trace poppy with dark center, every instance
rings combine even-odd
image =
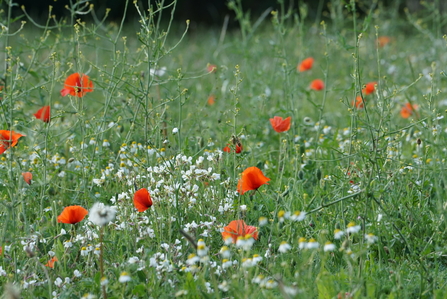
[[[25,182],[29,185],[31,184],[32,178],[32,173],[30,172],[24,172],[23,171],[22,176]]]
[[[314,90],[319,91],[324,89],[324,82],[320,79],[316,79],[312,81],[310,85],[310,88]]]
[[[314,60],[312,57],[309,57],[305,59],[297,66],[298,71],[301,72],[303,72],[312,69],[313,64]]]
[[[134,203],[135,207],[139,212],[143,212],[145,211],[153,205],[149,192],[146,188],[142,188],[135,192],[134,197]]]
[[[55,256],[49,260],[45,265],[45,266],[50,268],[54,268],[54,264],[57,260],[58,261],[57,257]]]
[[[271,117],[270,122],[274,130],[279,133],[284,132],[289,130],[291,125],[291,117],[288,117],[284,119],[283,118],[278,116],[274,116],[274,118],[272,118]]]
[[[406,119],[413,115],[414,112],[418,109],[418,105],[414,104],[406,103],[402,108],[400,112],[401,117]]]
[[[80,75],[79,73],[76,73],[69,75],[65,81],[64,86],[64,87],[60,92],[62,96],[65,96],[69,94],[73,96],[79,97],[83,97],[87,92],[92,92],[93,90],[93,83],[91,80],[90,81],[88,76],[84,74]]]
[[[256,167],[250,167],[246,169],[242,172],[241,180],[240,178],[237,187],[237,191],[241,194],[243,194],[248,191],[252,190],[256,190],[263,185],[268,183],[266,182],[270,181],[270,179],[264,176],[263,172],[258,168]]]
[[[228,226],[224,227],[224,231],[222,232],[222,236],[224,241],[229,238],[232,238],[232,243],[236,243],[238,237],[246,237],[247,235],[251,235],[256,241],[258,238],[258,232],[256,227],[247,225],[243,220],[234,220],[230,222]]]
[[[36,119],[42,120],[44,122],[49,123],[50,121],[50,106],[45,106],[41,108],[33,115],[37,118]]]
[[[57,219],[59,223],[74,224],[75,224],[83,220],[84,218],[88,213],[86,209],[82,207],[77,205],[75,205],[71,206],[65,207],[61,214],[59,215]]]
[[[365,83],[365,88],[362,89],[362,93],[366,95],[372,94],[375,90],[375,86],[377,85],[377,82],[370,82],[366,84]]]
[[[7,130],[0,130],[0,154],[4,153],[9,147],[13,147],[17,145],[18,142],[21,137],[26,136],[24,135],[13,131]]]

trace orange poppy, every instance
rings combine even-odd
[[[22,175],[25,182],[29,185],[31,184],[32,178],[32,173],[30,172],[23,172]]]
[[[402,108],[400,112],[401,117],[407,119],[405,118],[409,118],[418,108],[418,105],[415,104],[411,105],[410,103],[406,103]]]
[[[256,227],[247,225],[243,220],[235,220],[230,222],[228,226],[224,227],[224,231],[222,233],[223,240],[226,240],[228,238],[232,238],[232,243],[236,243],[237,240],[239,236],[244,237],[248,235],[251,235],[256,241],[258,238],[258,232]]]
[[[263,172],[258,168],[256,167],[250,167],[246,169],[242,172],[242,174],[241,178],[239,181],[237,187],[237,191],[241,194],[243,194],[248,191],[252,190],[256,190],[261,186],[268,183],[266,182],[270,181],[270,179],[264,176]]]
[[[143,212],[152,206],[152,201],[149,193],[147,189],[146,188],[142,188],[135,192],[134,197],[134,204],[136,208],[139,212]]]
[[[9,147],[13,147],[17,144],[19,139],[25,135],[12,131],[8,130],[0,130],[0,154],[4,153]]]
[[[324,82],[320,79],[316,79],[311,82],[310,87],[311,89],[319,91],[324,89]]]
[[[391,38],[387,36],[381,36],[377,38],[376,43],[379,47],[383,47],[387,45],[387,44],[391,42]]]
[[[64,86],[64,87],[60,92],[62,96],[65,96],[69,94],[73,96],[82,97],[88,92],[92,92],[93,90],[93,83],[89,78],[88,76],[84,74],[80,75],[79,73],[76,73],[69,75],[65,81]]]
[[[360,109],[364,108],[364,103],[365,103],[361,96],[357,96],[355,101],[352,101],[352,106],[358,109]]]
[[[47,267],[54,268],[54,264],[57,260],[58,261],[57,257],[55,256],[53,257],[49,260],[48,261],[45,265]]]
[[[274,116],[274,118],[272,118],[271,117],[270,122],[274,130],[279,133],[284,132],[289,130],[291,125],[291,117],[288,117],[284,119],[283,118],[278,116]]]
[[[37,118],[36,119],[42,120],[44,122],[49,123],[50,121],[50,106],[45,106],[41,108],[33,115]]]
[[[213,64],[207,64],[207,69],[208,73],[215,73],[217,70],[217,66]]]
[[[84,218],[88,213],[88,211],[84,208],[80,206],[75,205],[71,206],[65,207],[61,214],[59,215],[57,219],[59,223],[74,224],[75,224],[83,220]]]
[[[297,68],[299,72],[303,72],[311,69],[313,65],[314,59],[311,57],[309,57],[305,59],[297,66]]]
[[[365,88],[362,89],[362,93],[366,95],[368,95],[374,92],[375,91],[375,87],[377,84],[377,82],[370,82],[366,84],[365,83]]]
[[[239,154],[240,153],[241,153],[243,149],[242,144],[236,144],[235,147],[235,153]],[[230,153],[232,152],[231,144],[226,144],[228,145],[223,148],[224,153],[225,152]]]
[[[215,104],[215,97],[214,95],[210,95],[207,100],[207,104],[211,106],[211,105]]]

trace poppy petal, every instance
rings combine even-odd
[[[135,192],[134,197],[134,204],[136,208],[139,212],[143,212],[152,206],[152,201],[149,193],[147,189],[146,188],[142,188]]]

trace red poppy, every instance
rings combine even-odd
[[[374,92],[375,91],[375,87],[377,84],[377,82],[370,82],[365,85],[365,88],[362,89],[362,93],[366,95],[368,95]]]
[[[9,147],[13,147],[17,144],[19,139],[25,135],[12,131],[8,130],[0,130],[0,154],[4,153]]]
[[[243,220],[235,220],[230,222],[228,226],[224,227],[224,231],[222,233],[223,240],[226,240],[228,238],[232,238],[232,243],[236,243],[237,240],[239,236],[244,237],[248,236],[246,235],[251,235],[256,241],[258,237],[258,232],[256,227],[252,226],[248,226]]]
[[[378,36],[376,43],[379,47],[383,47],[387,45],[387,44],[391,42],[391,38],[387,36],[380,36],[379,38]]]
[[[311,82],[310,87],[311,89],[319,91],[324,89],[324,82],[320,79],[316,79]]]
[[[207,100],[207,104],[211,106],[211,105],[215,104],[215,97],[214,95],[210,95]]]
[[[207,64],[207,69],[208,73],[215,73],[217,70],[217,66],[213,64]]]
[[[65,81],[64,86],[64,87],[61,91],[61,96],[65,96],[69,94],[73,96],[82,97],[88,92],[92,92],[93,90],[93,83],[89,78],[88,76],[84,74],[80,75],[79,73],[76,73],[69,75]]]
[[[84,208],[80,206],[75,205],[71,206],[65,207],[61,214],[59,215],[57,219],[59,223],[74,224],[75,224],[83,220],[84,218],[88,213],[88,211]]]
[[[283,118],[278,116],[274,116],[274,118],[272,118],[271,117],[270,122],[274,130],[279,133],[284,132],[289,130],[291,125],[291,117],[288,117],[284,119]]]
[[[242,144],[238,145],[237,143],[235,146],[235,153],[239,154],[240,153],[241,153],[243,149]],[[226,144],[228,145],[223,148],[223,150],[224,152],[231,153],[233,149],[231,148],[231,144]]]
[[[149,193],[147,189],[146,188],[142,188],[135,192],[134,197],[134,204],[136,208],[139,212],[143,212],[152,206],[152,201]]]
[[[418,105],[414,104],[406,103],[402,108],[400,112],[401,117],[407,119],[405,118],[409,118],[418,108]]]
[[[45,266],[50,268],[54,268],[54,264],[57,260],[58,261],[57,257],[55,256],[49,260],[45,265]]]
[[[32,178],[32,173],[30,172],[23,172],[22,175],[25,182],[29,185],[31,184]]]
[[[45,106],[41,108],[33,115],[37,118],[35,119],[39,119],[47,123],[51,122],[50,121],[50,106]]]
[[[239,181],[237,187],[237,191],[241,194],[243,194],[248,191],[252,190],[256,190],[261,186],[268,183],[266,182],[270,181],[270,179],[264,176],[263,172],[258,168],[256,167],[250,167],[246,169],[242,172],[242,174],[241,178]]]
[[[361,96],[357,96],[355,101],[352,101],[352,106],[358,109],[360,109],[364,108],[364,100]]]
[[[314,59],[311,57],[309,57],[305,59],[297,66],[297,69],[300,71],[298,72],[303,72],[311,69],[313,65]]]

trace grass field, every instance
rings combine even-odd
[[[140,13],[140,22],[76,21],[91,12],[83,0],[71,6],[71,19],[50,18],[46,24],[27,18],[12,20],[8,9],[1,13],[0,183],[0,292],[9,298],[447,298],[446,193],[446,79],[447,45],[445,15],[429,3],[420,11],[398,15],[396,8],[385,8],[373,1],[334,1],[328,13],[316,22],[306,15],[306,6],[299,7],[300,14],[286,9],[268,12],[256,20],[240,9],[241,0],[230,3],[238,18],[240,28],[190,28],[187,20],[160,21],[160,14],[170,15],[176,4],[165,3]],[[138,9],[131,2],[127,9]]]

